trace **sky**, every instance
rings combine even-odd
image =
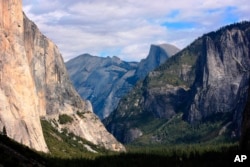
[[[211,31],[214,31],[225,25],[245,20],[250,20],[250,4],[248,0],[153,0],[65,0],[23,0],[23,9],[27,16],[38,25],[39,29],[58,46],[65,62],[81,54],[87,53],[97,56],[116,56],[127,61],[138,61],[147,56],[151,44],[157,44],[168,43],[182,49],[188,45],[200,36]]]

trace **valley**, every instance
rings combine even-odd
[[[204,145],[187,145],[165,146],[161,145],[148,147],[128,146],[125,148],[128,150],[127,153],[120,153],[104,152],[100,154],[91,153],[87,153],[83,154],[84,151],[81,150],[81,154],[76,156],[74,155],[74,148],[71,149],[73,152],[64,152],[67,153],[67,157],[57,154],[46,154],[38,153],[27,148],[7,138],[0,135],[0,164],[3,166],[7,166],[11,165],[16,166],[34,166],[34,165],[42,167],[45,166],[68,167],[79,166],[94,166],[99,167],[103,166],[107,167],[124,166],[133,166],[137,167],[150,166],[165,166],[167,162],[167,164],[173,166],[180,165],[189,166],[200,165],[198,166],[224,165],[229,166],[234,164],[228,160],[234,159],[235,154],[239,153],[240,151],[237,144]]]
[[[65,62],[56,44],[42,33],[36,24],[29,19],[24,12],[21,0],[12,0],[6,1],[0,0],[0,166],[120,166],[185,166],[232,166],[236,155],[249,155],[250,147],[249,122],[250,116],[249,107],[250,101],[250,21],[243,21],[226,25],[214,31],[208,32],[197,38],[187,46],[180,50],[174,45],[165,43],[159,44],[151,44],[147,57],[138,62],[125,61],[116,56],[108,57],[100,57],[85,53]]]

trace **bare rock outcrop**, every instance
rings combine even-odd
[[[91,104],[87,101],[83,101],[72,86],[70,81],[61,55],[56,45],[50,40],[42,34],[34,23],[28,19],[22,11],[22,2],[19,0],[1,1],[0,2],[0,26],[1,30],[0,35],[0,89],[0,130],[6,127],[7,135],[15,140],[39,151],[47,152],[48,150],[43,135],[40,121],[40,117],[49,120],[55,120],[59,127],[64,127],[68,131],[73,133],[93,143],[114,151],[124,151],[125,149],[111,134],[107,132],[105,128],[99,119],[95,119],[96,117],[92,110]],[[65,114],[73,118],[72,122],[65,125],[60,125],[59,115]],[[85,117],[80,117],[83,113]]]

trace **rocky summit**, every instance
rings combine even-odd
[[[88,54],[84,54],[77,57],[65,63],[70,76],[70,78],[77,91],[83,99],[89,99],[93,105],[94,111],[101,119],[105,118],[117,107],[119,100],[133,88],[137,81],[142,79],[151,71],[166,61],[170,57],[179,51],[179,49],[172,45],[168,44],[163,44],[159,45],[151,45],[149,53],[147,57],[139,62],[127,62],[122,60],[115,56],[106,58],[102,57],[92,56]]]
[[[223,27],[217,31],[206,34],[196,40],[187,47],[167,60],[164,64],[149,74],[143,82],[138,83],[136,87],[126,96],[121,100],[116,110],[104,121],[108,129],[121,141],[126,143],[131,142],[137,139],[141,142],[154,143],[171,143],[170,139],[175,136],[174,142],[187,142],[194,141],[198,142],[211,140],[226,133],[230,136],[240,136],[240,126],[242,118],[242,114],[246,101],[249,84],[250,50],[250,22],[242,22]]]
[[[26,17],[22,10],[22,0],[11,0],[5,1],[1,0],[0,3],[0,92],[0,130],[7,134],[7,136],[27,146],[36,150],[45,152],[49,151],[45,142],[41,125],[40,118],[49,122],[59,131],[65,130],[78,136],[94,144],[105,148],[109,150],[118,151],[125,151],[124,146],[117,141],[105,128],[101,122],[93,112],[91,103],[81,99],[71,84],[61,55],[56,45],[39,31],[36,25]],[[60,118],[65,115],[71,121],[65,122],[61,121]]]

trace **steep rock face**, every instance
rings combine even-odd
[[[189,110],[188,119],[191,123],[195,121],[208,116],[217,112],[234,112],[236,107],[238,98],[237,94],[241,88],[239,84],[248,78],[244,78],[245,73],[249,70],[250,61],[249,54],[249,28],[242,30],[236,27],[237,28],[228,29],[224,31],[218,36],[213,37],[212,35],[208,35],[204,37],[204,50],[203,55],[198,63],[200,63],[200,68],[201,69],[197,70],[196,76],[201,76],[195,81],[193,90],[195,93]]]
[[[25,37],[24,38],[25,50],[27,54],[29,65],[31,69],[32,75],[34,79],[36,87],[36,91],[39,97],[39,102],[46,112],[44,113],[40,113],[40,116],[48,116],[57,115],[60,113],[72,113],[78,108],[84,109],[86,105],[86,102],[82,101],[79,96],[76,92],[69,80],[67,72],[60,53],[56,45],[41,33],[34,23],[30,21],[27,17],[24,17],[24,33]]]
[[[174,114],[175,115],[179,108],[182,104],[183,100],[187,99],[187,92],[184,87],[179,86],[167,85],[164,87],[158,88],[154,88],[150,89],[145,92],[144,96],[145,102],[144,100],[143,108],[157,117],[162,118],[170,119]]]
[[[6,20],[5,16],[1,24],[2,29],[1,36],[1,64],[1,99],[0,122],[1,128],[5,127],[7,131],[8,136],[28,146],[37,150],[46,152],[48,151],[43,136],[39,118],[41,117],[53,123],[59,131],[63,128],[93,143],[110,150],[119,151],[124,151],[125,149],[111,134],[107,132],[100,120],[96,118],[95,114],[93,113],[91,104],[87,101],[82,101],[80,97],[71,84],[62,58],[57,47],[39,31],[36,25],[32,22],[22,13],[20,1],[9,1],[10,3],[1,1],[3,11],[7,10],[4,16],[8,14],[12,16]],[[59,115],[65,114],[72,118],[72,122],[65,124],[60,124]],[[13,12],[8,10],[13,8]],[[5,21],[10,19],[10,23]]]
[[[238,136],[240,135],[239,130],[242,112],[245,106],[248,87],[250,58],[249,52],[250,22],[243,22],[222,28],[216,32],[209,33],[196,40],[190,45],[168,60],[161,66],[147,76],[145,80],[137,85],[127,96],[122,99],[114,113],[104,120],[105,124],[109,131],[115,135],[121,142],[132,142],[125,139],[134,137],[125,136],[129,135],[128,130],[137,128],[144,133],[145,125],[150,122],[151,123],[162,118],[169,120],[178,113],[183,113],[183,119],[194,125],[199,124],[207,119],[215,120],[216,115],[220,114],[225,115],[220,119],[231,125]],[[150,131],[156,131],[153,126]]]
[[[22,5],[20,0],[13,0],[7,1],[1,0],[0,5],[0,74],[0,130],[6,129],[7,135],[17,141],[37,150],[47,152],[48,150],[43,135],[39,117],[39,113],[44,113],[45,109],[40,107],[35,84],[29,66],[28,59],[26,55],[24,44],[24,27],[23,20]]]
[[[180,51],[179,50],[179,49],[172,45],[168,44],[163,44],[159,45],[151,45],[148,56],[147,55],[146,59],[142,59],[138,65],[138,67],[135,75],[140,79],[141,79],[145,78],[148,73],[152,71],[157,67],[162,64],[170,57]]]
[[[142,79],[151,71],[157,67],[164,62],[171,56],[180,50],[174,46],[167,44],[163,44],[161,45],[152,45],[150,49],[149,54],[146,59],[143,59],[140,63],[134,62],[127,62],[123,61],[116,57],[109,58],[111,57],[104,58],[93,56],[86,54],[77,57],[67,62],[66,66],[69,72],[70,77],[79,94],[80,94],[82,98],[90,100],[92,102],[95,113],[101,118],[105,118],[116,108],[119,101],[127,92],[129,92],[138,80]]]

